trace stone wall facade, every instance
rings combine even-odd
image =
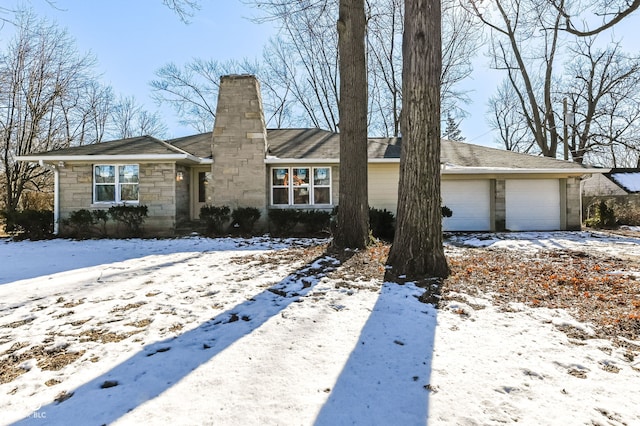
[[[566,230],[581,230],[582,226],[581,190],[581,180],[577,177],[571,177],[560,182],[564,181],[566,186]]]
[[[175,177],[176,169],[174,163],[140,163],[139,168],[139,204],[148,206],[148,216],[144,223],[143,228],[145,234],[163,236],[173,235],[175,230],[176,214],[176,194]],[[59,181],[60,219],[64,220],[74,211],[82,209],[93,210],[106,210],[113,204],[105,203],[93,204],[93,164],[74,164],[68,163],[65,168],[59,168]],[[60,232],[64,235],[65,231],[62,226]],[[113,223],[108,226],[113,231]]]
[[[220,83],[215,123],[213,133],[213,156],[211,190],[212,204],[218,206],[226,205],[233,209],[240,207],[255,207],[262,211],[262,225],[267,215],[267,168],[265,164],[267,141],[259,84],[255,76],[243,75],[222,76]]]

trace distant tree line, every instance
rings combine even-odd
[[[96,59],[90,54],[79,52],[72,37],[63,29],[28,12],[16,12],[14,25],[15,33],[0,52],[0,160],[0,209],[12,210],[39,207],[30,205],[41,201],[40,192],[52,191],[51,172],[35,164],[15,161],[17,156],[49,150],[102,142],[103,140],[123,138],[144,134],[151,134],[162,137],[167,131],[159,115],[145,110],[130,96],[116,96],[112,87],[102,84],[96,69]]]

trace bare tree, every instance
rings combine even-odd
[[[24,191],[39,186],[49,172],[31,163],[14,161],[16,156],[69,146],[74,140],[74,128],[81,125],[82,118],[70,113],[80,101],[88,81],[92,78],[90,73],[94,64],[93,56],[79,54],[75,49],[73,41],[66,32],[53,25],[41,20],[28,13],[18,15],[17,33],[0,59],[0,156],[2,160],[1,170],[6,188],[5,208],[15,210]]]
[[[497,0],[489,6],[485,6],[481,1],[469,0],[466,5],[492,32],[491,56],[494,68],[504,71],[516,95],[521,112],[529,131],[529,137],[534,141],[538,149],[544,156],[555,157],[557,152],[561,136],[561,123],[556,122],[558,116],[553,109],[558,106],[554,96],[554,73],[557,62],[558,52],[561,42],[559,25],[562,17],[555,8],[545,3],[538,3],[531,0]]]
[[[191,127],[200,132],[211,131],[215,118],[216,101],[218,94],[220,75],[233,74],[253,74],[260,80],[267,125],[280,126],[291,122],[290,99],[290,89],[277,81],[280,77],[272,73],[268,74],[263,70],[271,68],[262,65],[256,61],[252,62],[248,60],[220,62],[213,60],[195,59],[180,68],[174,63],[167,64],[156,71],[156,78],[150,82],[153,98],[160,104],[166,104],[172,107],[180,119],[180,123]],[[265,55],[265,61],[269,60],[270,56]]]
[[[272,74],[278,77],[274,84],[279,84],[290,93],[297,105],[298,124],[319,127],[335,131],[337,122],[338,76],[337,32],[334,23],[337,18],[337,0],[321,0],[298,2],[287,0],[244,0],[250,4],[258,6],[263,17],[256,20],[274,20],[282,27],[278,38],[269,45],[265,56],[270,58],[269,64],[274,65],[277,71]],[[370,134],[385,136],[399,136],[402,101],[401,77],[402,67],[403,0],[369,0],[365,2],[367,26],[366,40],[368,67],[368,128]],[[443,62],[441,82],[443,109],[461,116],[463,112],[457,105],[468,100],[465,93],[457,89],[457,84],[471,73],[471,59],[482,41],[480,24],[468,12],[458,6],[457,0],[443,0]]]
[[[570,4],[564,0],[549,0],[556,8],[564,18],[564,30],[571,34],[581,37],[588,37],[596,35],[612,27],[631,15],[640,8],[640,0],[593,0],[586,2],[576,4],[572,3],[573,8],[569,7]],[[589,21],[595,21],[595,28],[589,28]]]
[[[489,120],[489,126],[493,129],[498,131],[500,141],[506,150],[526,153],[530,153],[536,144],[534,140],[529,137],[529,128],[527,125],[526,115],[521,112],[521,105],[516,90],[507,78],[498,87],[496,93],[489,98],[489,108],[491,115]]]
[[[121,97],[112,110],[112,130],[110,133],[113,138],[118,139],[130,138],[135,136],[150,135],[155,137],[162,138],[167,132],[166,126],[162,121],[159,113],[151,113],[138,104],[133,96]]]
[[[617,43],[611,43],[604,49],[594,48],[594,38],[581,38],[571,49],[571,54],[574,59],[568,66],[566,74],[574,76],[565,88],[568,100],[571,119],[568,148],[574,161],[581,163],[587,158],[592,163],[604,163],[616,166],[622,158],[629,156],[636,157],[640,148],[638,130],[638,122],[640,118],[640,55],[626,55]]]
[[[493,32],[491,51],[493,66],[506,74],[505,82],[491,100],[492,126],[500,130],[500,139],[507,149],[529,152],[539,152],[546,156],[555,157],[565,149],[574,161],[581,163],[588,157],[592,163],[601,163],[597,156],[609,156],[620,149],[612,149],[612,145],[623,144],[629,147],[635,146],[633,133],[637,110],[640,71],[637,58],[622,54],[617,43],[609,43],[607,49],[595,49],[595,38],[575,37],[562,31],[563,16],[558,8],[528,0],[497,0],[493,7],[485,7],[480,2],[470,1],[466,4]],[[565,116],[566,104],[570,105]]]
[[[316,127],[334,131],[338,130],[339,77],[338,34],[335,23],[338,18],[338,5],[336,0],[322,0],[303,2],[297,2],[276,0],[257,0],[259,4],[270,19],[277,19],[280,25],[280,35],[265,48],[263,58],[270,58],[264,63],[272,69],[263,75],[270,81],[272,86],[281,88],[281,93],[289,93],[297,105],[293,120],[299,125]]]
[[[190,18],[193,17],[194,13],[200,9],[200,1],[196,0],[162,0],[162,3],[177,14],[181,21],[188,24]]]
[[[440,84],[442,60],[441,49],[441,8],[439,0],[406,0],[405,27],[403,43],[403,100],[402,131],[403,139],[401,157],[399,191],[395,238],[389,254],[388,261],[394,275],[406,275],[410,277],[445,277],[449,275],[449,268],[444,253],[442,237],[440,159]]]

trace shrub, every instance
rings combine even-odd
[[[220,206],[220,207],[208,205],[204,205],[200,210],[200,219],[205,221],[206,225],[206,231],[208,235],[218,235],[222,234],[224,224],[230,219],[230,208],[227,206]]]
[[[63,220],[63,224],[73,229],[72,235],[76,238],[87,238],[91,235],[93,226],[96,222],[93,213],[85,208],[80,210],[72,211],[67,219]]]
[[[255,222],[260,218],[261,214],[259,209],[251,207],[239,207],[232,212],[232,218],[233,226],[243,233],[251,233],[253,229]]]
[[[268,213],[269,222],[272,227],[274,234],[280,235],[284,235],[292,232],[296,225],[299,223],[302,212],[300,210],[290,209],[271,209]]]
[[[393,240],[395,232],[395,218],[392,212],[384,209],[369,208],[369,224],[372,235],[376,238],[386,240]]]
[[[53,232],[53,212],[49,210],[24,210],[22,211],[3,211],[1,215],[5,223],[5,231],[15,239],[22,240],[20,239],[40,240],[50,238]]]
[[[141,236],[141,227],[148,214],[148,207],[145,205],[129,206],[131,205],[117,205],[109,208],[108,212],[110,217],[116,222],[125,224],[127,236],[132,236],[136,237]]]
[[[304,211],[300,211],[298,221],[304,225],[305,231],[311,234],[316,234],[324,230],[328,230],[330,226],[331,217],[331,213],[327,211],[323,210],[308,210]]]
[[[65,226],[71,228],[73,237],[82,239],[89,238],[95,234],[106,237],[107,233],[106,225],[109,219],[109,213],[105,210],[96,210],[92,211],[85,209],[81,209],[76,211],[72,211],[67,219],[64,219],[62,222]]]
[[[93,210],[92,214],[95,224],[99,224],[99,232],[101,236],[107,236],[107,223],[109,219],[109,212],[106,210]]]
[[[597,228],[611,228],[616,226],[616,220],[614,212],[612,208],[608,206],[604,200],[602,200],[596,204],[594,210],[594,215],[586,220],[585,219],[585,224],[590,227]]]

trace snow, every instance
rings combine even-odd
[[[40,368],[36,358],[25,359],[20,366],[27,372],[0,387],[0,424],[147,424],[286,425],[399,424],[406,425],[583,424],[640,425],[640,361],[625,359],[625,350],[599,338],[576,342],[555,327],[566,324],[591,334],[591,325],[579,323],[564,311],[513,304],[508,313],[493,306],[490,300],[461,294],[439,310],[416,299],[423,291],[413,285],[358,281],[346,286],[326,275],[339,263],[325,254],[309,265],[294,261],[279,263],[261,261],[263,255],[273,261],[285,247],[313,245],[314,240],[212,239],[195,237],[181,239],[18,242],[0,242],[0,355],[19,343],[26,344],[13,355],[39,345],[78,354],[78,358],[57,371]],[[460,244],[521,250],[591,250],[613,256],[639,256],[640,240],[586,232],[560,233],[475,234],[451,236],[448,250],[454,254]],[[61,402],[53,402],[64,392],[73,396]],[[116,342],[105,336],[129,336]],[[104,341],[89,334],[99,330]]]
[[[617,182],[626,189],[630,192],[640,192],[640,172],[634,172],[632,173],[615,173],[611,174],[611,178]]]

